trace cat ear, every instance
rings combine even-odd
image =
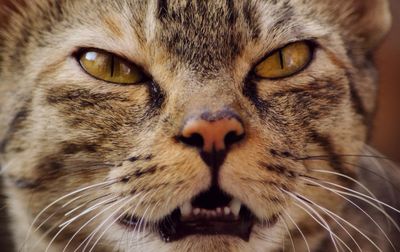
[[[388,0],[355,0],[351,1],[345,0],[352,5],[349,6],[351,11],[347,18],[346,27],[343,27],[350,33],[347,35],[356,37],[356,43],[361,43],[361,49],[372,50],[378,45],[385,36],[389,30],[391,25],[391,17]]]

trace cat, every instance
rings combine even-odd
[[[233,1],[171,0],[33,0],[3,8],[7,19],[0,28],[0,164],[16,251],[350,251],[395,251],[399,249],[399,214],[398,185],[400,181],[398,167],[367,145],[375,106],[377,78],[372,55],[391,25],[387,0],[237,0]]]

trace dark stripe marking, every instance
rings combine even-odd
[[[297,176],[296,172],[289,170],[288,168],[281,165],[270,164],[263,162],[259,162],[260,165],[270,171],[276,173],[280,175],[283,175],[289,178],[293,178],[297,177]]]
[[[80,144],[72,143],[68,143],[63,146],[62,151],[65,154],[75,154],[80,152],[95,153],[97,152],[98,145],[96,144],[88,143]]]
[[[138,178],[144,175],[150,175],[156,173],[157,170],[159,170],[159,167],[156,165],[152,165],[154,166],[151,166],[145,169],[136,171],[135,170],[134,175],[137,179]]]
[[[34,189],[38,188],[41,184],[42,183],[38,180],[34,180],[21,178],[15,181],[14,180],[14,184],[17,188],[24,189]]]
[[[260,113],[261,114],[265,116],[268,112],[269,111],[270,103],[260,98],[258,92],[257,83],[256,83],[248,78],[247,79],[244,84],[243,90],[243,94],[254,104]]]
[[[237,13],[235,9],[234,2],[235,1],[230,0],[226,0],[227,7],[228,11],[227,17],[228,19],[228,23],[231,25],[235,24],[237,19]]]
[[[308,137],[312,140],[311,141],[321,146],[326,153],[329,158],[329,160],[330,166],[338,172],[346,175],[351,177],[355,177],[354,173],[348,170],[343,168],[343,161],[341,156],[337,154],[336,153],[332,141],[330,137],[326,135],[323,135],[312,129]]]
[[[257,40],[260,36],[261,32],[259,23],[258,22],[258,13],[256,10],[255,6],[249,1],[245,1],[244,4],[243,8],[243,12],[244,18],[248,26],[251,33],[251,36],[253,40]]]
[[[106,93],[94,93],[89,90],[80,88],[81,89],[71,88],[53,88],[48,91],[47,102],[51,104],[67,103],[71,103],[71,102],[79,104],[83,107],[92,106],[95,104],[98,105],[101,103],[106,103],[110,101],[128,102],[131,101],[127,98],[124,98],[121,94],[108,92]]]
[[[8,130],[4,137],[2,141],[0,141],[0,153],[4,153],[8,144],[13,138],[16,133],[20,130],[23,123],[27,118],[28,117],[30,112],[28,109],[30,102],[29,102],[21,108],[15,115],[13,119],[9,125]]]
[[[168,5],[167,0],[158,0],[157,3],[157,15],[158,19],[162,20],[163,19],[167,17],[168,13]]]
[[[161,109],[163,104],[164,104],[166,94],[165,93],[159,86],[156,82],[151,82],[148,86],[149,98],[150,96],[148,107],[149,107],[146,114],[147,116],[152,117],[159,115],[160,109]]]
[[[135,162],[139,160],[140,158],[140,156],[132,156],[134,157],[130,157],[128,160],[128,161],[133,162]]]
[[[359,94],[352,79],[351,73],[347,73],[346,75],[349,81],[350,94],[351,96],[352,106],[355,112],[361,116],[362,116],[364,125],[369,126],[370,126],[372,122],[372,118],[371,114],[367,111]]]
[[[16,48],[18,48],[18,50],[14,50],[14,52],[11,56],[12,60],[13,58],[14,63],[22,64],[22,60],[21,58],[26,52],[27,44],[29,44],[29,41],[32,35],[31,31],[31,27],[28,25],[26,25],[22,27],[22,28],[19,32],[20,36],[17,41],[15,45]]]
[[[144,156],[137,155],[139,156],[133,156],[129,158],[128,157],[128,161],[132,162],[133,163],[140,160],[147,161],[149,161],[153,159],[155,157],[151,154]]]

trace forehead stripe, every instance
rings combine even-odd
[[[157,0],[157,13],[156,11],[158,18],[158,19],[162,19],[166,17],[167,16],[168,8],[167,4],[167,0]]]

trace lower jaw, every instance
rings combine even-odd
[[[235,241],[241,240],[244,242],[249,242],[254,226],[264,229],[272,228],[277,222],[278,218],[273,217],[268,221],[261,224],[253,215],[249,215],[234,222],[215,221],[205,221],[200,224],[193,222],[183,222],[179,221],[171,222],[173,219],[177,220],[180,216],[179,212],[175,211],[166,219],[158,224],[157,227],[153,226],[152,230],[158,233],[162,241],[167,243],[183,241],[183,240],[196,242],[198,240],[208,241],[237,240]],[[127,227],[132,230],[136,229],[136,226],[127,226],[125,222],[125,228]],[[146,229],[147,224],[143,224],[143,228]]]
[[[231,224],[223,223],[218,223],[218,227],[214,227],[215,223],[205,223],[200,226],[195,224],[191,225],[190,223],[186,223],[177,227],[179,231],[171,234],[167,234],[161,231],[160,230],[160,235],[163,241],[167,242],[171,242],[180,240],[186,237],[195,236],[215,236],[213,237],[227,236],[239,238],[247,242],[249,240],[253,223],[243,224],[238,225],[234,230]]]
[[[202,221],[201,223],[197,222],[185,222],[179,221],[179,213],[175,212],[170,216],[174,219],[178,221],[172,223],[167,220],[160,223],[159,229],[159,233],[161,237],[164,242],[171,242],[179,240],[189,236],[195,236],[193,235],[202,236],[227,236],[236,237],[241,239],[245,241],[249,240],[252,229],[255,222],[255,218],[250,214],[246,216],[235,221],[229,221],[207,220]]]

